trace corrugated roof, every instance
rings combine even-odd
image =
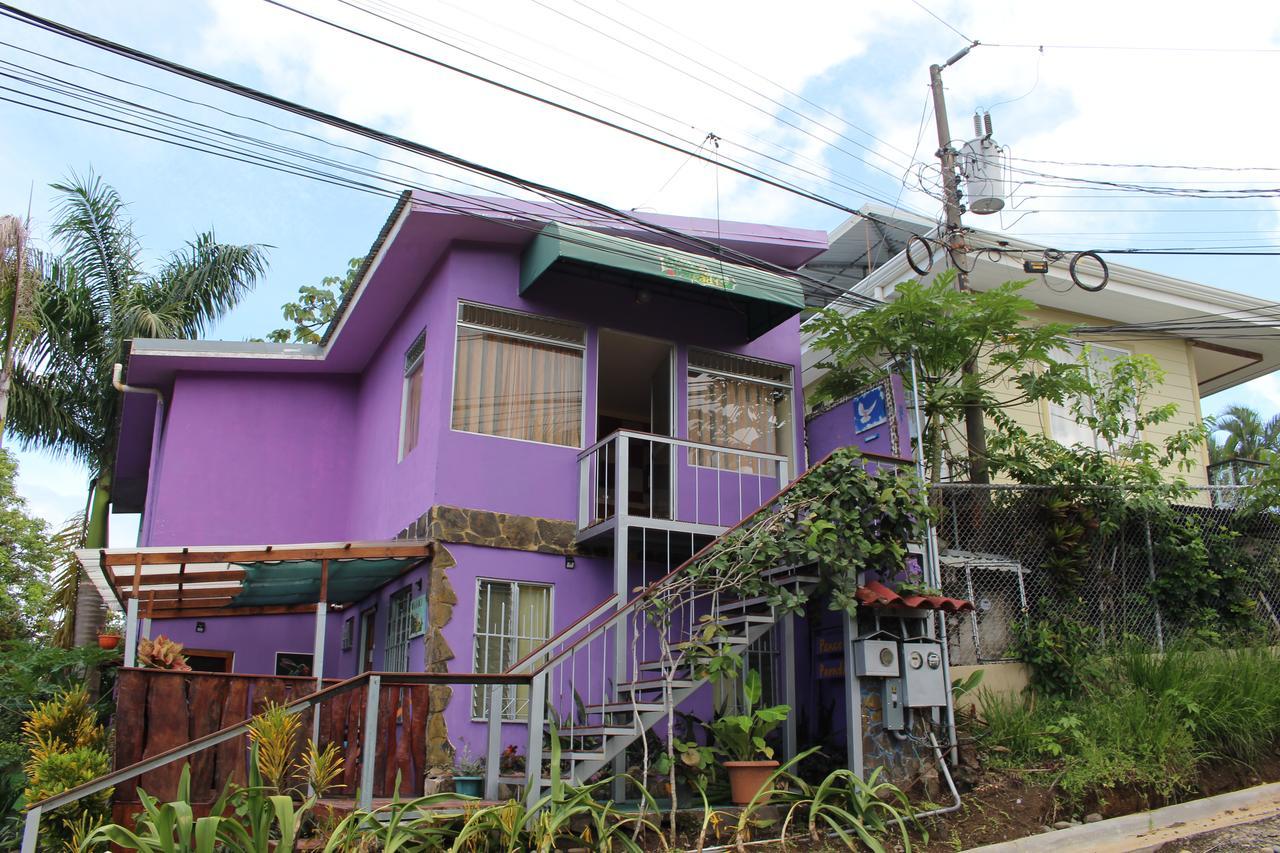
[[[941,596],[927,596],[911,593],[901,595],[878,581],[873,581],[857,589],[856,597],[863,606],[904,609],[929,609],[952,613],[974,610],[973,602]]]

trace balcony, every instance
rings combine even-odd
[[[622,528],[642,527],[713,536],[738,523],[776,494],[790,480],[790,460],[784,455],[720,447],[666,436],[623,430],[611,434],[579,454],[579,542],[589,542]]]

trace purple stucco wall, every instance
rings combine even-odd
[[[865,452],[912,459],[912,447],[904,387],[901,377],[895,374],[889,377],[889,385],[893,400],[888,422],[861,432],[855,431],[854,400],[848,400],[809,418],[806,427],[809,463],[814,465],[834,450],[845,447],[856,447]],[[895,433],[898,450],[894,451]]]

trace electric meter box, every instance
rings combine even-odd
[[[897,640],[878,640],[864,639],[853,643],[855,674],[859,677],[897,677],[901,674],[899,658],[899,644]]]
[[[943,667],[941,645],[935,642],[905,642],[901,645],[903,692],[903,704],[910,708],[922,708],[941,707],[947,704],[949,686],[946,681]]]

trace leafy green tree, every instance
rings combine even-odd
[[[335,276],[324,277],[319,286],[304,286],[299,288],[297,301],[284,304],[282,308],[284,319],[293,325],[292,329],[280,328],[268,333],[267,340],[279,343],[318,343],[335,317],[339,307],[355,285],[364,257],[349,259],[347,272],[341,277]]]
[[[1218,416],[1210,420],[1212,429],[1227,433],[1219,446],[1222,459],[1239,458],[1263,461],[1267,455],[1280,451],[1280,413],[1266,420],[1255,409],[1239,404],[1228,407]]]
[[[126,342],[134,338],[194,338],[205,332],[253,288],[267,267],[264,246],[219,244],[212,231],[197,234],[186,246],[170,254],[152,271],[145,270],[140,243],[117,192],[91,173],[52,186],[61,195],[51,230],[62,251],[44,266],[34,304],[35,328],[19,347],[7,429],[25,445],[72,458],[89,468],[91,497],[83,544],[89,548],[107,545],[107,522],[122,396],[112,385],[113,366],[123,361]],[[95,593],[87,588],[77,601],[76,641],[87,642],[96,634],[102,611]]]
[[[924,426],[923,448],[931,482],[940,481],[945,462],[954,471],[974,465],[954,448],[967,447],[963,424],[966,405],[979,405],[988,419],[1001,424],[1008,409],[1043,399],[1059,402],[1088,389],[1087,375],[1078,364],[1060,363],[1053,355],[1068,345],[1069,324],[1027,325],[1026,316],[1036,305],[1019,294],[1027,282],[1009,282],[985,292],[955,290],[954,271],[948,271],[927,284],[912,280],[897,285],[893,302],[849,315],[829,306],[810,319],[805,330],[815,334],[814,349],[827,354],[819,365],[829,370],[816,389],[813,402],[840,400],[890,371],[907,372],[913,359],[916,367]]]

